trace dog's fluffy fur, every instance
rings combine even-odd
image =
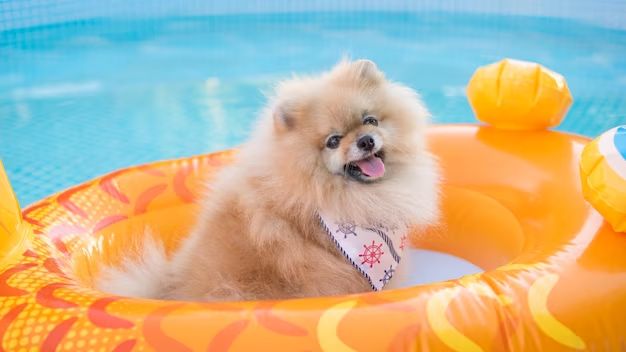
[[[432,223],[437,217],[437,168],[426,148],[424,131],[428,121],[428,113],[415,92],[405,86],[388,81],[370,60],[342,61],[329,72],[315,77],[296,77],[279,84],[252,137],[239,154],[235,163],[225,169],[211,186],[212,190],[201,206],[201,215],[195,228],[169,260],[156,242],[145,245],[141,261],[124,263],[120,269],[105,269],[97,285],[99,289],[117,294],[155,298],[187,300],[240,300],[273,299],[354,293],[372,290],[367,282],[338,251],[318,222],[316,214],[320,208],[335,217],[359,223],[422,226]],[[375,153],[384,154],[385,175],[376,178],[349,174],[346,167],[352,162]],[[365,134],[371,135],[377,144],[369,155],[356,147],[357,139]],[[338,148],[327,148],[328,137],[334,134],[342,136]],[[374,116],[379,125],[362,123],[365,116]]]

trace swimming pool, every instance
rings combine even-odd
[[[432,112],[436,123],[471,122],[473,118],[464,93],[464,86],[476,67],[506,57],[537,61],[564,75],[568,80],[575,102],[560,129],[593,136],[626,120],[626,30],[601,27],[569,19],[445,12],[336,12],[162,17],[141,19],[89,19],[3,30],[0,37],[0,154],[23,206],[51,193],[120,167],[160,159],[181,157],[235,146],[245,139],[264,100],[263,91],[268,91],[275,82],[293,73],[312,73],[329,67],[343,55],[372,58],[392,79],[404,82],[419,91]]]

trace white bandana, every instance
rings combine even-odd
[[[362,226],[347,222],[338,222],[320,211],[318,215],[320,223],[325,231],[335,243],[337,247],[351,264],[368,280],[373,290],[380,291],[392,278],[401,259],[401,255],[407,241],[406,228],[391,228],[381,225],[368,225]]]

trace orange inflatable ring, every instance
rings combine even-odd
[[[533,115],[532,127],[503,129],[489,126],[457,125],[434,127],[429,132],[431,148],[438,157],[444,173],[442,226],[412,237],[413,246],[455,254],[481,267],[485,272],[449,281],[368,294],[279,301],[204,303],[161,301],[112,296],[88,288],[103,263],[114,265],[129,252],[126,247],[146,225],[158,230],[171,250],[178,235],[186,233],[194,215],[201,182],[231,160],[231,151],[128,168],[96,179],[37,202],[20,212],[3,172],[0,177],[0,351],[65,351],[88,350],[113,351],[203,351],[310,350],[339,351],[434,350],[438,351],[621,350],[626,346],[626,235],[615,232],[583,197],[577,166],[587,138],[537,128],[538,115]],[[508,61],[506,70],[550,72],[536,65]],[[523,126],[524,116],[507,120],[507,126]],[[528,104],[543,100],[530,96]],[[489,111],[506,114],[492,106]],[[554,111],[545,115],[554,121]]]

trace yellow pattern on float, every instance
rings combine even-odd
[[[586,348],[585,342],[569,328],[562,323],[551,314],[548,308],[548,299],[551,291],[557,283],[559,276],[555,274],[548,274],[539,278],[530,286],[528,294],[528,304],[532,316],[541,331],[561,344],[578,350],[582,350]]]
[[[355,350],[346,345],[338,336],[338,327],[341,321],[356,304],[355,299],[350,301],[342,302],[330,307],[324,311],[319,320],[317,328],[317,334],[320,345],[323,351],[330,352],[353,352]]]
[[[452,288],[448,289],[444,289],[434,294],[428,301],[426,308],[428,322],[434,332],[443,343],[454,351],[473,352],[481,352],[483,349],[453,326],[446,317],[446,313],[450,303],[459,293],[460,288]]]

